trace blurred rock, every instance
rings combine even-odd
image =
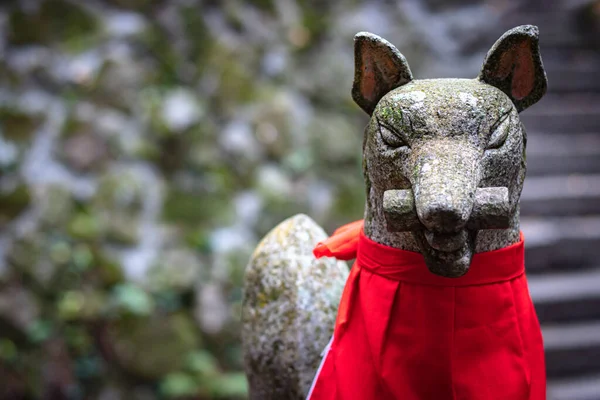
[[[163,104],[162,115],[164,122],[169,129],[176,132],[181,131],[191,126],[199,120],[203,116],[203,111],[195,96],[190,91],[183,89],[177,89],[167,94]]]
[[[194,330],[193,323],[184,313],[167,316],[153,315],[148,319],[140,318],[123,319],[112,323],[106,334],[106,339],[117,362],[125,371],[140,378],[149,379],[157,379],[171,372],[177,371],[184,366],[187,355],[199,347],[200,343]]]
[[[196,284],[202,271],[202,266],[196,254],[188,249],[183,248],[179,249],[169,249],[161,252],[154,264],[148,271],[148,286],[154,290],[163,290],[168,289],[180,292],[191,290]]]
[[[268,198],[281,200],[289,198],[292,192],[293,187],[290,179],[280,167],[270,164],[259,167],[257,174],[257,180],[256,185],[258,189],[263,195],[264,197]]]
[[[63,147],[64,157],[69,166],[76,170],[85,172],[100,166],[107,160],[108,150],[105,143],[94,135],[84,133],[73,136],[66,140]]]
[[[40,195],[36,196],[39,203],[40,211],[40,221],[47,226],[60,227],[65,225],[68,221],[75,205],[73,197],[68,189],[58,185],[47,185],[36,188]]]
[[[27,333],[35,321],[39,316],[41,311],[36,299],[32,293],[26,289],[18,286],[11,286],[3,288],[0,292],[0,319],[4,324],[8,323],[12,328],[17,330],[23,335]]]
[[[13,10],[9,18],[9,42],[14,45],[37,44],[50,44],[54,42],[69,43],[73,45],[79,40],[96,32],[98,25],[96,19],[84,8],[79,5],[63,0],[45,0],[37,7],[21,10],[22,9]]]
[[[29,189],[26,185],[20,184],[18,186],[2,190],[0,187],[0,227],[15,218],[24,210],[28,207],[31,199]]]
[[[224,150],[233,154],[238,157],[252,161],[257,161],[260,156],[260,149],[256,140],[248,123],[243,121],[234,121],[225,127],[220,138],[220,143]]]
[[[223,295],[223,289],[218,285],[214,283],[200,285],[198,288],[198,293],[194,316],[198,322],[201,329],[208,334],[215,335],[221,331],[230,317],[226,300]]]
[[[3,136],[8,140],[18,143],[29,143],[33,136],[35,129],[41,124],[41,119],[39,115],[31,115],[16,108],[6,107],[0,107],[0,125],[2,129]]]
[[[108,15],[105,21],[105,28],[109,35],[116,37],[128,37],[140,34],[143,32],[147,24],[144,18],[139,14],[132,12],[115,12]]]

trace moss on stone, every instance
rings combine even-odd
[[[168,34],[158,23],[154,22],[144,33],[141,38],[140,43],[147,48],[148,54],[156,65],[152,72],[150,79],[154,84],[161,85],[175,85],[179,83],[179,79],[177,71],[177,65],[181,62],[174,50]]]
[[[104,227],[102,222],[98,216],[92,213],[85,211],[80,211],[74,215],[68,224],[68,233],[75,238],[90,241],[94,241],[100,238],[103,233]]]
[[[183,22],[183,28],[190,43],[189,50],[189,57],[196,67],[197,69],[196,73],[200,75],[206,66],[205,61],[213,42],[209,29],[207,28],[202,14],[197,12],[196,7],[187,6],[180,9],[180,15]]]
[[[3,135],[6,139],[19,143],[26,143],[30,141],[36,129],[41,124],[41,118],[38,116],[33,116],[26,113],[15,108],[5,107],[0,107],[0,123]]]
[[[192,227],[201,224],[208,226],[212,225],[215,221],[232,221],[234,216],[232,207],[226,193],[197,193],[174,189],[170,189],[163,207],[162,217],[169,222],[177,222]]]
[[[200,340],[192,321],[187,315],[180,313],[166,316],[152,315],[149,319],[141,318],[131,318],[115,321],[111,326],[108,332],[108,337],[113,345],[118,363],[129,373],[144,379],[156,379],[182,369],[185,365],[187,356],[200,347]]]
[[[149,11],[152,7],[159,6],[163,3],[163,0],[107,0],[107,2],[121,8],[133,10],[138,11]]]
[[[16,45],[44,44],[59,43],[75,49],[82,48],[81,44],[92,35],[98,31],[98,20],[84,8],[73,2],[62,0],[47,0],[42,2],[39,8],[35,12],[30,12],[19,9],[13,11],[9,17],[8,39],[11,44]]]
[[[28,188],[25,184],[21,184],[7,192],[0,192],[0,226],[12,220],[22,212],[29,206],[31,199],[30,193]]]

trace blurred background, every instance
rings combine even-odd
[[[257,241],[280,221],[298,212],[307,213],[330,232],[337,226],[362,217],[364,198],[361,170],[361,140],[367,116],[350,100],[353,73],[353,34],[365,29],[390,39],[407,58],[415,77],[476,77],[487,50],[506,29],[526,23],[540,26],[542,55],[549,78],[549,92],[542,101],[521,115],[528,131],[528,177],[522,199],[522,217],[531,290],[544,329],[551,400],[600,400],[600,0],[405,0],[401,1],[317,0],[1,0],[0,5],[0,399],[243,399],[247,395],[240,348],[240,309],[244,266]]]

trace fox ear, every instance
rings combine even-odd
[[[366,112],[371,115],[380,99],[388,92],[411,81],[413,77],[405,57],[390,43],[384,39],[374,34],[366,32],[361,32],[354,36],[355,72],[352,94],[354,101]]]
[[[547,88],[547,80],[539,50],[538,27],[530,25],[523,25],[510,30],[500,37],[487,54],[478,78],[482,81],[498,88],[508,95],[520,112],[539,101],[545,93]]]

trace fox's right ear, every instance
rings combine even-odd
[[[390,43],[384,39],[374,34],[366,32],[360,32],[354,38],[355,44],[354,48],[355,56],[355,73],[352,94],[354,101],[365,111],[370,115],[381,98],[390,91],[411,81],[413,77],[405,57]]]

